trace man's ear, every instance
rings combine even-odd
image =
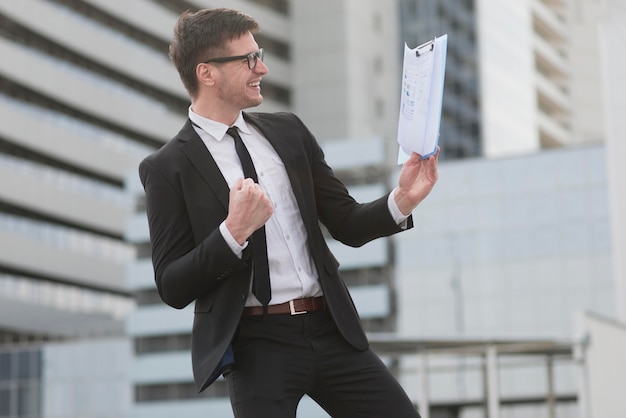
[[[201,63],[196,66],[196,76],[199,83],[209,86],[214,85],[215,81],[214,75],[215,67],[210,64],[205,63]]]

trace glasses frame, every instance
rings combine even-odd
[[[213,58],[202,62],[206,64],[211,63],[222,63],[240,60],[247,60],[248,68],[251,70],[255,69],[259,58],[262,62],[264,58],[264,49],[260,48],[258,51],[243,55],[236,56],[222,57]]]

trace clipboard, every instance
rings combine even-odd
[[[442,106],[447,47],[447,33],[412,49],[405,42],[402,78],[402,84],[397,139],[399,146],[398,164],[404,163],[413,152],[420,154],[422,159],[427,158],[435,153],[438,145]]]

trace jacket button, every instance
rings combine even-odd
[[[245,294],[241,294],[241,298],[243,302],[244,300],[245,302],[246,296]]]

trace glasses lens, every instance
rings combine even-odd
[[[247,60],[249,68],[250,69],[254,69],[256,66],[257,61],[257,57],[255,53],[252,53],[247,56]]]
[[[262,47],[259,51],[252,53],[247,56],[247,58],[249,69],[253,69],[256,67],[258,59],[262,59],[260,60],[263,61],[263,50]]]

